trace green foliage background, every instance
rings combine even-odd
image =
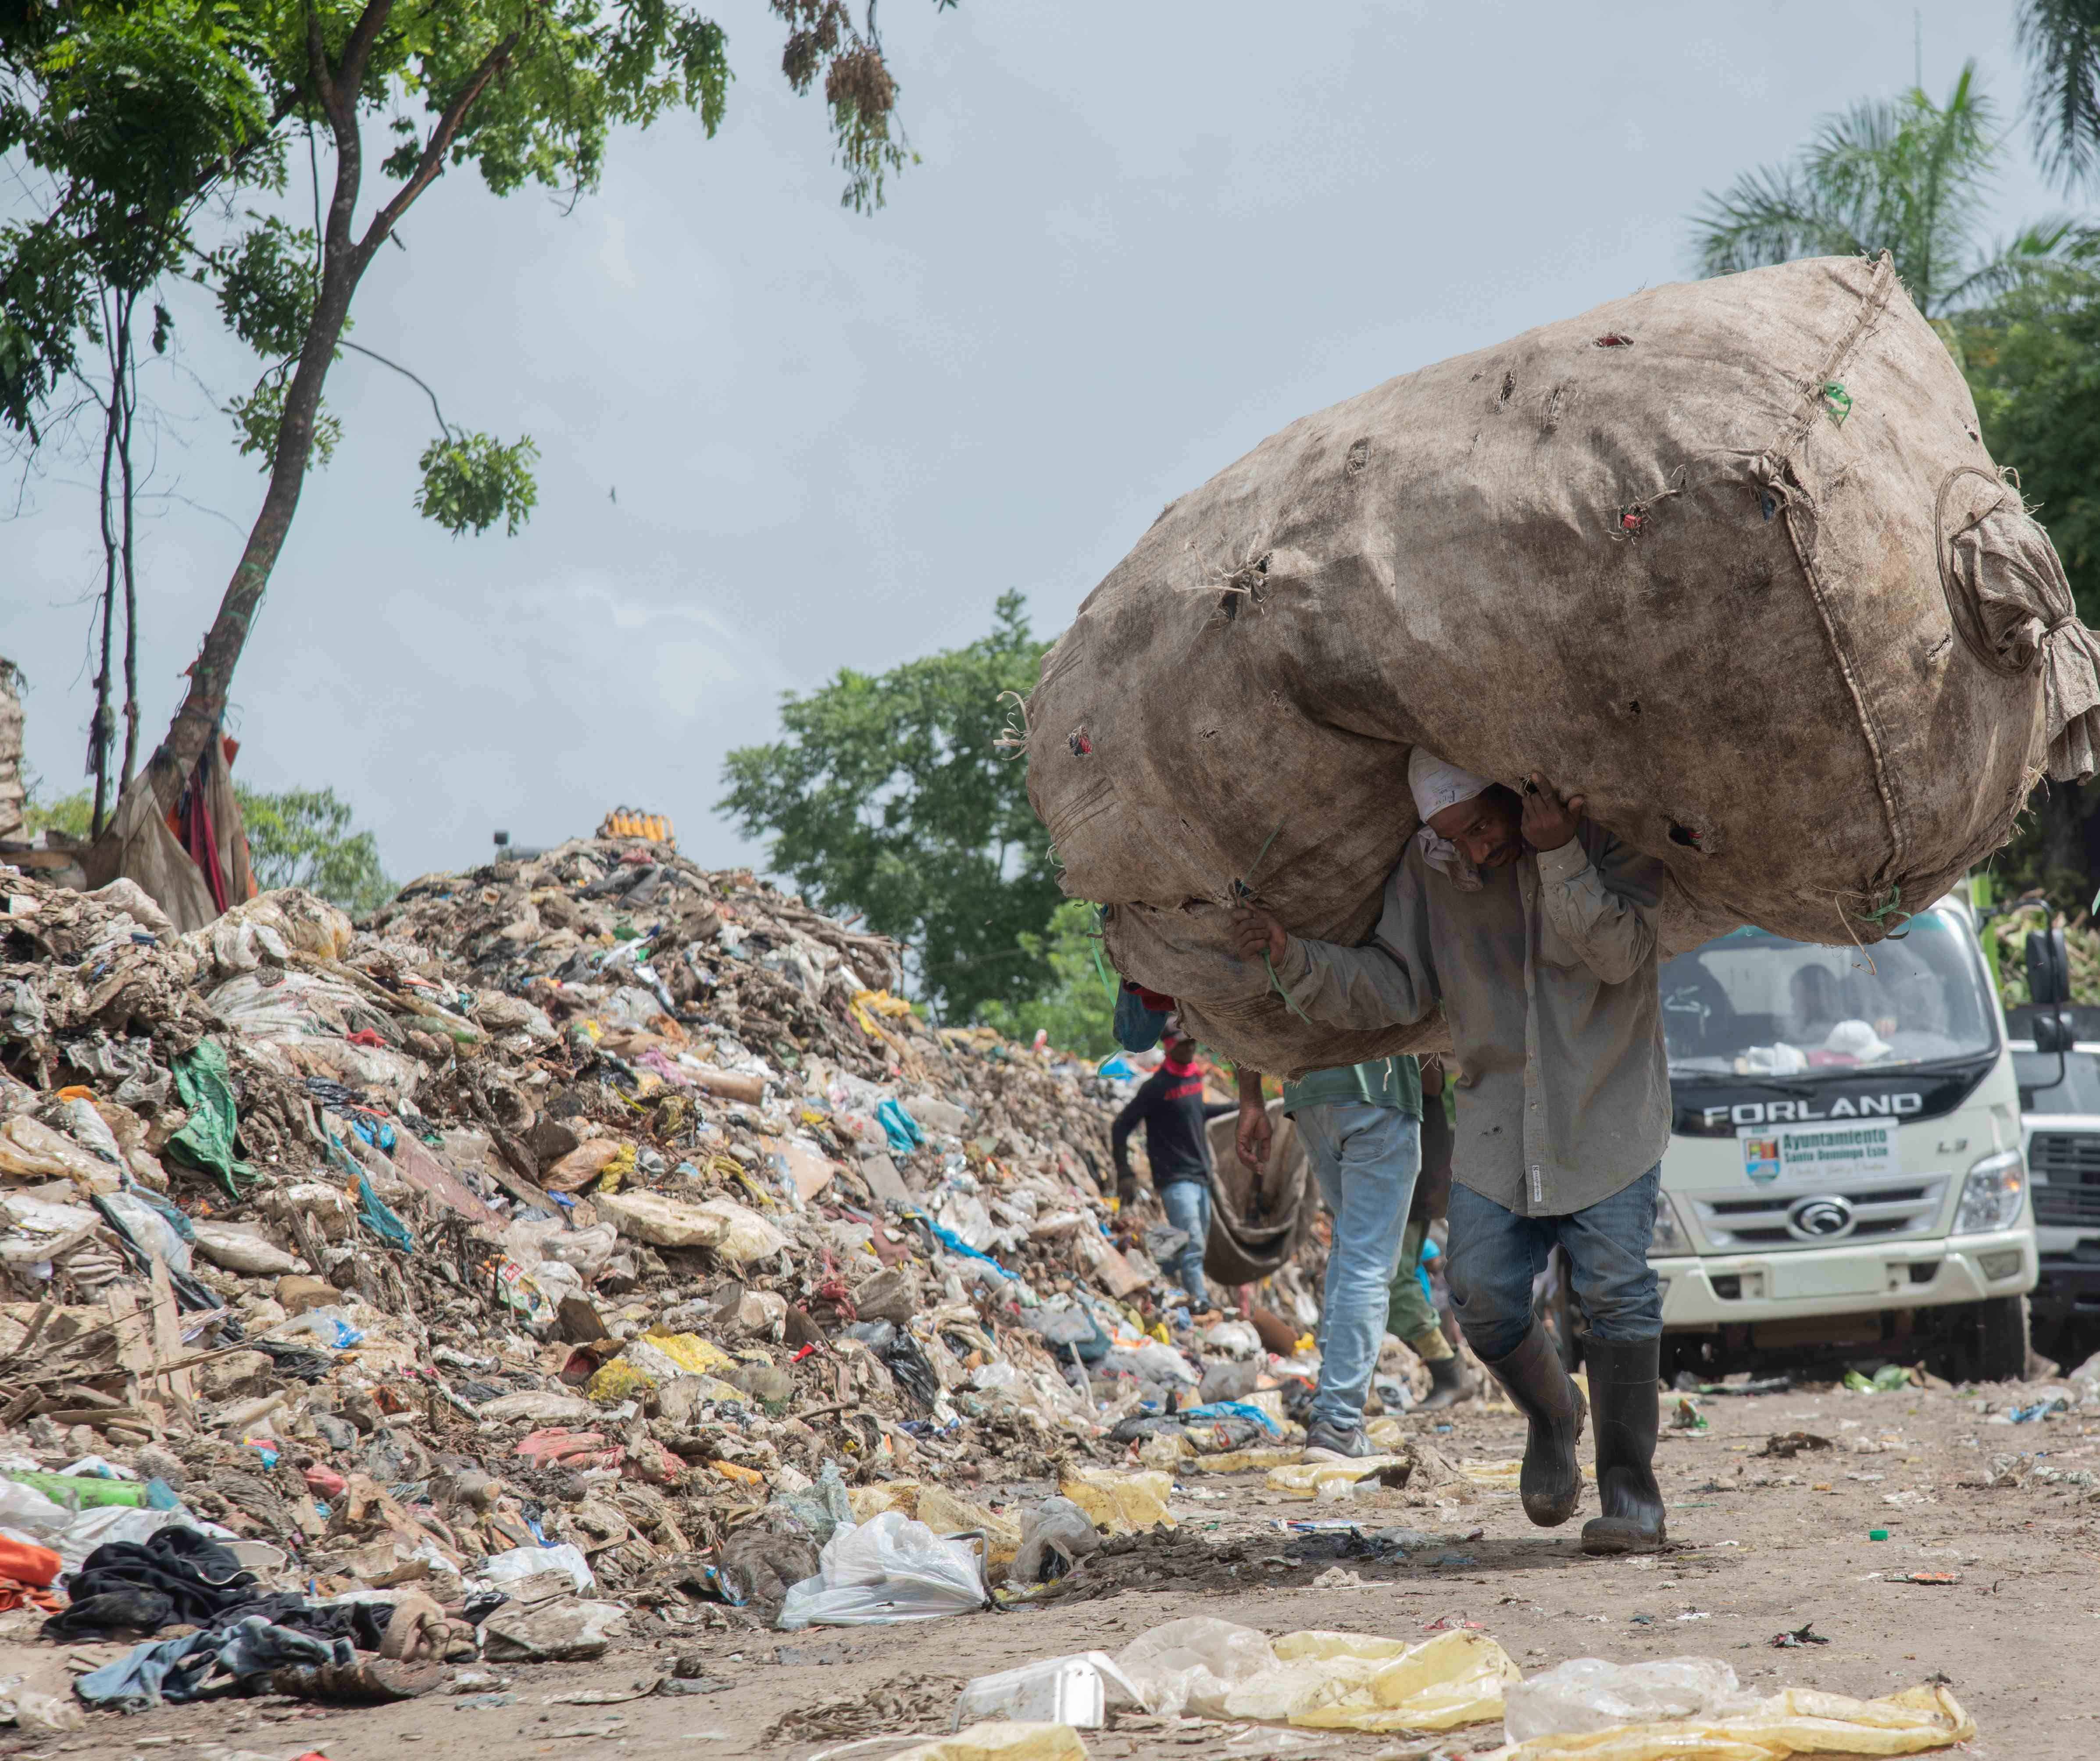
[[[1048,644],[1032,635],[1021,595],[1009,592],[997,601],[991,632],[968,645],[909,662],[879,676],[845,670],[813,692],[783,697],[783,741],[732,751],[724,765],[728,792],[718,804],[750,836],[768,836],[771,869],[790,877],[821,909],[861,913],[871,928],[897,938],[911,949],[921,994],[949,1019],[971,1020],[995,1004],[1013,1008],[1041,997],[1054,980],[1048,927],[1061,898],[1048,839],[1027,803],[1024,760],[998,746],[1009,714],[1000,696],[1032,690]]]

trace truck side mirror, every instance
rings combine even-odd
[[[2043,931],[2029,931],[2026,936],[2025,961],[2030,1001],[2039,1010],[2051,1010],[2071,1002],[2070,963],[2065,933],[2058,928]]]
[[[2075,1042],[2074,1024],[2069,1016],[2062,1010],[2053,1007],[2037,1010],[2033,1016],[2032,1024],[2032,1039],[2038,1053],[2064,1053],[2073,1048]]]

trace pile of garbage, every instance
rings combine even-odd
[[[994,1585],[1055,1578],[1110,1527],[1165,1514],[1127,1485],[1193,1459],[1256,1467],[1295,1459],[1292,1351],[1317,1313],[1300,1267],[1273,1279],[1251,1320],[1190,1311],[1157,1269],[1157,1213],[1117,1212],[1107,1130],[1129,1085],[982,1029],[935,1029],[902,999],[898,951],[741,872],[710,872],[645,838],[601,837],[414,882],[361,927],[303,892],[267,892],[183,936],[133,882],[80,893],[0,867],[0,1631],[135,1640],[122,1664],[75,1684],[87,1703],[134,1708],[259,1683],[339,1700],[416,1693],[443,1662],[590,1658],[619,1638],[713,1624],[875,1618],[863,1570],[840,1605],[823,1569],[836,1542],[977,1607]],[[1067,1495],[1024,1517],[972,1497],[989,1481],[1053,1478]],[[60,1722],[77,1707],[29,1696],[17,1717]]]

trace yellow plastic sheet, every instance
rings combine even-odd
[[[1521,1679],[1521,1671],[1498,1643],[1484,1633],[1461,1629],[1438,1635],[1419,1644],[1343,1634],[1308,1633],[1285,1636],[1274,1647],[1287,1668],[1312,1666],[1325,1670],[1336,1692],[1284,1714],[1294,1726],[1381,1732],[1407,1728],[1441,1730],[1500,1718],[1504,1683]]]
[[[689,1373],[697,1375],[712,1375],[735,1364],[737,1361],[726,1352],[697,1334],[652,1332],[645,1336],[646,1342]]]
[[[1514,1490],[1520,1489],[1521,1459],[1493,1460],[1467,1457],[1458,1463],[1460,1470],[1468,1480],[1479,1486],[1489,1488]],[[1582,1479],[1594,1482],[1596,1474],[1591,1463],[1580,1464]]]
[[[893,1753],[887,1761],[1087,1761],[1088,1752],[1076,1730],[1065,1724],[992,1720],[974,1724],[960,1732]]]
[[[1407,1465],[1403,1457],[1382,1455],[1339,1462],[1301,1462],[1271,1468],[1265,1480],[1268,1489],[1294,1498],[1317,1499],[1322,1486],[1330,1484],[1351,1484],[1375,1475],[1382,1470]]]
[[[588,1398],[596,1404],[615,1405],[629,1399],[643,1397],[657,1386],[656,1380],[638,1367],[620,1358],[604,1363],[593,1375],[586,1389]]]
[[[1175,1525],[1166,1504],[1171,1492],[1171,1476],[1162,1471],[1126,1472],[1083,1466],[1070,1471],[1061,1482],[1059,1494],[1080,1507],[1097,1527],[1110,1534],[1125,1534],[1148,1529],[1160,1522]]]
[[[1184,1472],[1220,1474],[1268,1469],[1297,1464],[1302,1459],[1303,1446],[1277,1446],[1230,1451],[1198,1457],[1182,1464]]]
[[[1493,1751],[1480,1761],[1782,1761],[1796,1755],[1899,1756],[1930,1752],[1967,1741],[1977,1734],[1974,1720],[1944,1688],[1921,1686],[1870,1702],[1810,1689],[1788,1689],[1764,1701],[1753,1711],[1727,1718],[1623,1726],[1595,1732],[1540,1737]]]

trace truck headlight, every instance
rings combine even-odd
[[[2001,1229],[2010,1226],[2018,1217],[2025,1192],[2026,1172],[2022,1155],[2016,1150],[1992,1155],[1976,1162],[1969,1171],[1962,1191],[1954,1223],[1956,1233],[1969,1233]]]
[[[1683,1229],[1669,1194],[1659,1191],[1652,1239],[1648,1250],[1649,1257],[1670,1257],[1688,1254],[1693,1251],[1689,1238]]]

